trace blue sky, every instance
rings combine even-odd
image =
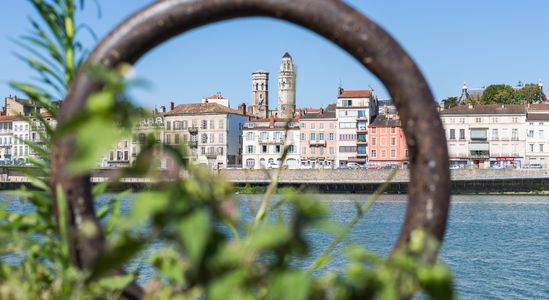
[[[364,89],[372,86],[381,98],[389,97],[379,81],[351,57],[329,42],[301,28],[284,22],[261,18],[247,18],[219,23],[191,31],[164,44],[146,55],[136,66],[137,76],[149,80],[151,88],[134,91],[135,98],[140,104],[151,107],[165,105],[171,101],[178,103],[198,102],[201,98],[220,92],[230,100],[232,108],[243,102],[250,103],[251,73],[258,68],[271,72],[270,89],[271,108],[276,102],[276,79],[281,58],[285,51],[291,53],[298,68],[297,103],[298,107],[319,107],[334,102],[339,82],[345,89]],[[412,56],[428,80],[437,100],[458,94],[465,80],[471,88],[495,83],[537,82],[541,78],[549,88],[549,17],[549,0],[483,0],[440,1],[378,0],[374,1],[350,0],[347,2],[376,21],[394,36]],[[12,53],[19,50],[9,39],[21,35],[28,26],[27,17],[35,14],[28,2],[23,0],[3,0],[0,4],[4,17],[0,19],[0,97],[16,93],[5,83],[9,80],[30,80],[31,73],[25,65],[14,57]],[[100,0],[102,15],[99,19],[93,1],[88,0],[87,10],[80,14],[81,20],[93,27],[100,38],[131,13],[153,1],[149,0]],[[93,48],[94,41],[86,37],[89,47]]]

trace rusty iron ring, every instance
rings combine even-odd
[[[415,229],[421,228],[442,243],[446,226],[449,203],[449,183],[448,156],[444,130],[436,108],[436,104],[427,83],[417,66],[393,38],[374,22],[351,7],[338,0],[160,0],[133,15],[105,37],[90,55],[88,62],[99,63],[112,67],[123,62],[133,64],[151,49],[175,36],[195,28],[215,22],[242,17],[262,16],[285,20],[302,26],[330,40],[349,53],[381,80],[389,91],[400,114],[410,154],[410,167],[409,200],[404,223],[394,249],[404,249]],[[60,184],[68,198],[74,224],[83,219],[96,220],[90,188],[90,175],[73,176],[65,173],[67,161],[73,152],[74,137],[64,137],[54,141],[52,156],[52,186]],[[102,87],[84,73],[79,73],[72,84],[58,116],[61,125],[82,110],[89,95]],[[80,266],[89,266],[102,247],[103,236],[87,239],[81,237],[75,246],[73,261]],[[436,256],[436,251],[429,256],[432,261]]]

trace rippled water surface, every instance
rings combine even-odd
[[[446,237],[442,252],[442,258],[450,267],[455,274],[458,292],[461,299],[549,299],[549,196],[473,196],[454,196]],[[384,195],[378,201],[355,226],[346,240],[345,244],[353,242],[362,244],[371,250],[383,255],[388,253],[400,229],[406,205],[406,196],[398,195]],[[361,202],[367,199],[365,195],[324,195],[317,196],[329,205],[332,220],[345,225],[354,215],[356,201]],[[254,212],[261,197],[254,195],[238,195],[243,216],[248,217]],[[333,238],[327,234],[311,233],[309,237],[312,244],[315,258]],[[135,261],[132,267],[141,266],[141,281],[145,281],[151,275],[151,269],[143,266],[143,261]],[[28,206],[18,201],[11,201],[3,197],[11,209],[24,209]],[[343,256],[339,256],[331,263],[330,268],[342,268],[344,264]],[[336,249],[337,254],[344,248],[343,244]],[[132,200],[128,200],[124,205],[127,209]]]

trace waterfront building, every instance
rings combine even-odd
[[[440,112],[442,121],[446,132],[450,161],[450,165],[456,165],[461,167],[472,166],[477,168],[500,167],[512,166],[523,167],[525,156],[525,147],[526,105],[502,105],[494,104],[492,105],[462,105],[448,109],[444,109]]]
[[[216,168],[223,168],[242,164],[242,144],[241,139],[243,126],[246,121],[245,104],[240,105],[237,111],[228,106],[228,102],[222,95],[218,94],[204,99],[201,103],[183,104],[175,106],[172,101],[169,111],[164,114],[164,134],[163,143],[170,145],[187,145],[189,149],[189,158],[194,162],[201,164],[207,164]]]
[[[379,114],[369,126],[368,137],[369,156],[368,161],[368,166],[377,166],[381,167],[387,165],[394,165],[401,167],[408,164],[408,151],[405,138],[400,119],[397,114]]]
[[[300,129],[299,138],[301,146],[298,148],[302,168],[333,168],[335,164],[337,149],[337,122],[335,104],[329,104],[326,108],[314,109],[304,109],[300,110]]]
[[[16,116],[6,116],[2,115],[0,118],[0,160],[4,161],[7,160],[12,160],[13,136],[13,123],[16,119]]]
[[[529,167],[540,167],[545,169],[548,168],[549,160],[549,102],[534,104],[529,105],[526,121],[526,165]]]
[[[367,147],[368,139],[368,126],[371,119],[377,115],[378,111],[378,106],[377,99],[373,94],[373,90],[345,90],[340,87],[338,95],[336,107],[336,116],[338,121],[337,132],[337,140],[336,163],[337,167],[345,167],[349,162],[353,162],[363,164],[367,163],[368,151]]]
[[[298,151],[301,144],[300,137],[300,126],[299,119],[295,118],[289,119],[276,118],[272,116],[267,119],[251,119],[245,123],[242,134],[242,141],[243,151],[242,156],[243,168],[254,169],[271,168],[286,167],[292,169],[298,168],[300,164],[300,155]],[[284,150],[288,146],[288,152],[285,161],[281,161]]]

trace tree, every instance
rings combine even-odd
[[[545,95],[538,85],[538,84],[533,83],[529,83],[524,85],[519,89],[515,91],[516,98],[519,104],[520,103],[533,103],[543,101],[546,99]]]
[[[449,97],[441,101],[441,104],[445,107],[443,108],[447,109],[460,105],[460,104],[457,97]]]
[[[521,103],[517,99],[515,93],[515,89],[509,85],[501,84],[497,84],[495,85],[491,85],[487,87],[482,95],[481,100],[481,104],[516,104]]]

